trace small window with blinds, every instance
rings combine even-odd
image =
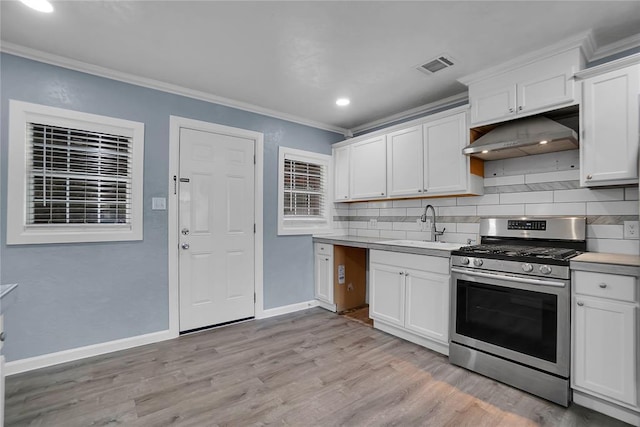
[[[142,239],[142,197],[144,125],[140,123],[21,102],[12,100],[10,104],[9,193],[7,244],[44,243],[67,243]]]
[[[331,156],[288,148],[280,146],[279,179],[279,234],[308,234],[330,230],[330,221],[327,203],[330,198],[328,194],[330,172]]]
[[[40,123],[27,123],[30,146],[30,170],[28,179],[27,224],[131,224],[132,137],[47,125]]]

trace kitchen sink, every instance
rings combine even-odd
[[[390,240],[388,241],[380,241],[375,243],[382,244],[400,246],[405,246],[417,248],[431,249],[454,250],[459,249],[463,244],[459,243],[437,242],[428,241],[412,240]]]

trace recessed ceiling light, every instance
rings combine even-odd
[[[52,4],[47,0],[20,0],[22,3],[29,7],[38,11],[46,13],[50,13],[54,11]]]
[[[480,153],[485,154],[489,152],[490,151],[486,150],[484,150]]]
[[[543,140],[538,143],[543,145],[548,143],[548,142],[547,140]]]
[[[347,98],[338,98],[336,101],[336,105],[341,106],[345,106],[350,104],[350,100]]]

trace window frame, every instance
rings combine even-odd
[[[332,156],[328,155],[280,146],[279,150],[278,173],[278,235],[291,235],[324,234],[330,233],[332,229],[332,190],[333,186],[332,161]],[[297,161],[317,164],[322,166],[326,172],[325,177],[325,189],[322,219],[297,218],[285,217],[284,212],[284,172],[285,159]]]
[[[9,142],[7,188],[7,245],[126,241],[143,240],[143,221],[144,123],[13,100],[9,101]],[[127,224],[27,224],[30,164],[28,123],[34,123],[120,135],[130,137],[132,141],[131,171],[131,222]]]

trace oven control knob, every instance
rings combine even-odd
[[[460,260],[461,264],[466,265],[468,265],[470,261],[468,257],[462,257]]]
[[[523,271],[528,273],[533,271],[533,266],[529,263],[525,263],[522,265],[522,269]]]
[[[474,266],[479,267],[483,265],[483,263],[482,259],[474,259],[473,262]]]
[[[540,273],[547,275],[551,273],[552,269],[550,266],[546,265],[541,265],[539,269]]]

